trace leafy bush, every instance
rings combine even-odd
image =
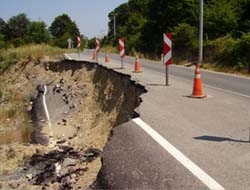
[[[0,49],[2,49],[6,48],[6,42],[4,40],[4,36],[0,34]],[[1,60],[0,59],[0,61],[1,61]]]
[[[197,28],[190,25],[186,23],[182,23],[173,28],[173,33],[172,31],[173,37],[173,51],[183,58],[187,58],[189,59],[195,55],[192,54],[198,54],[193,52],[198,52],[198,32]]]
[[[237,46],[238,40],[236,39],[234,39],[229,35],[221,38],[219,38],[213,41],[212,42],[214,49],[214,60],[218,62],[224,66],[234,66],[234,63],[237,62]]]
[[[95,38],[93,38],[89,40],[88,43],[88,48],[93,49],[95,49]]]
[[[250,33],[246,34],[245,34],[240,38],[233,38],[229,35],[226,36],[215,40],[206,42],[204,46],[204,50],[206,57],[206,58],[210,59],[210,61],[218,63],[217,64],[217,66],[224,67],[228,67],[238,71],[244,71],[247,67],[247,69],[250,74]]]
[[[238,60],[239,60],[241,64],[242,62],[243,67],[247,68],[249,74],[250,72],[250,33],[246,33],[248,34],[244,34],[239,41],[237,45],[239,55],[238,53]]]

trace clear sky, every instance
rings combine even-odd
[[[128,0],[0,0],[0,16],[6,23],[10,17],[15,16],[20,13],[25,13],[31,21],[37,21],[41,20],[45,22],[49,27],[53,21],[55,17],[65,13],[69,15],[72,21],[76,23],[81,33],[89,38],[97,36],[103,36],[107,34],[108,30],[108,13],[115,9],[118,6],[123,3],[128,2]]]

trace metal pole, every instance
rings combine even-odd
[[[114,13],[114,38],[116,35],[116,15]]]
[[[121,67],[123,70],[123,57],[121,57]]]
[[[166,69],[166,84],[164,85],[169,86],[169,81],[168,77],[169,73],[168,65],[166,63],[165,67],[166,67],[165,71]],[[162,59],[163,65],[165,61],[164,60],[164,56],[162,53]]]
[[[167,63],[166,66],[166,86],[169,86],[169,82],[168,75],[169,71]]]
[[[250,142],[250,126],[249,128],[249,144]]]
[[[202,64],[203,54],[203,0],[200,0],[200,19],[199,34],[199,57],[198,64]]]

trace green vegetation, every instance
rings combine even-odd
[[[67,40],[70,38],[74,41],[77,37],[77,36],[81,36],[82,40],[81,40],[83,45],[81,46],[84,47],[85,47],[86,41],[87,41],[85,37],[80,35],[79,29],[78,28],[75,22],[71,21],[70,17],[68,15],[64,14],[63,15],[57,16],[54,20],[49,28],[49,30],[54,39],[53,41],[53,45],[60,47],[65,48],[69,45],[68,44]],[[74,43],[74,46],[76,46],[76,43]]]
[[[81,36],[76,24],[71,19],[68,15],[64,14],[56,17],[48,29],[46,25],[43,21],[32,21],[23,13],[17,15],[12,17],[6,22],[0,17],[0,49],[6,49],[14,47],[18,47],[29,44],[40,44],[44,43],[63,48],[68,48],[68,43],[67,41],[70,37],[74,43],[78,34],[82,39],[82,47],[85,47],[87,40],[82,34]]]
[[[128,2],[120,5],[108,14],[109,20],[108,26],[109,30],[108,34],[101,39],[101,44],[103,51],[112,51],[117,52],[118,48],[118,39],[121,37],[125,38],[125,50],[127,54],[133,55],[137,53],[147,58],[160,59],[163,49],[162,37],[164,32],[171,32],[173,35],[173,59],[175,63],[179,63],[185,60],[192,61],[197,61],[198,57],[198,42],[199,24],[200,0],[181,0],[177,1],[169,0],[128,0]],[[204,0],[204,51],[203,56],[204,67],[209,68],[214,67],[239,72],[245,72],[250,73],[250,56],[249,52],[250,48],[250,0]],[[3,51],[10,48],[22,46],[28,44],[42,44],[44,43],[63,48],[67,48],[68,44],[67,40],[72,39],[74,48],[76,45],[76,38],[79,34],[82,39],[81,47],[95,48],[95,39],[88,39],[80,33],[76,23],[66,14],[58,15],[47,29],[44,21],[32,21],[24,14],[22,13],[12,17],[6,22],[0,18],[0,50]],[[18,53],[14,53],[10,56],[14,59],[2,63],[5,57],[2,52],[0,55],[0,70],[4,70],[18,59]],[[115,35],[114,32],[114,17],[116,21]]]
[[[107,45],[112,45],[117,47],[119,37],[124,37],[126,41],[126,52],[132,55],[135,51],[142,53],[146,57],[160,57],[163,47],[162,36],[164,32],[171,32],[173,35],[173,54],[175,63],[185,60],[197,60],[198,54],[198,40],[199,16],[200,0],[181,0],[177,1],[167,0],[130,0],[126,3],[122,4],[109,13],[109,32],[103,40],[102,44]],[[250,0],[204,0],[204,63],[214,63],[210,67],[225,68],[237,71],[246,71],[250,74],[250,55],[249,57],[250,44],[249,40],[250,36]],[[114,34],[114,14],[116,18],[116,37]]]

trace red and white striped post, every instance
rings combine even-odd
[[[96,37],[96,39],[95,43],[96,41],[95,46],[96,60],[98,63],[98,53],[100,49],[100,42],[99,38]]]
[[[80,36],[77,36],[77,42],[78,54],[80,58],[80,50],[81,44],[81,40]]]
[[[169,72],[168,67],[171,63],[172,65],[172,34],[170,33],[164,33],[163,36],[164,51],[163,52],[163,62],[166,66],[166,86],[169,86],[168,74]]]
[[[119,46],[121,61],[121,68],[123,68],[123,60],[125,56],[125,42],[124,38],[120,38],[119,41]]]

